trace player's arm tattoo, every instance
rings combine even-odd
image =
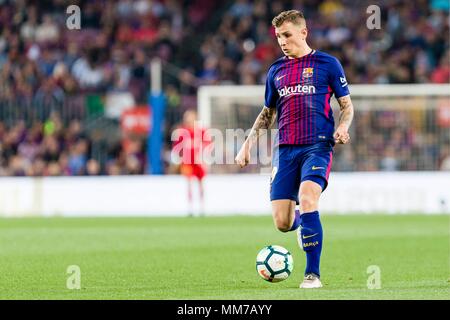
[[[258,116],[255,122],[247,139],[247,143],[250,143],[250,145],[257,141],[258,137],[262,135],[268,131],[266,130],[271,127],[274,122],[276,115],[276,108],[269,108],[265,106]]]
[[[349,95],[347,95],[337,99],[340,106],[339,126],[340,125],[344,124],[347,128],[349,128],[352,122],[354,113],[354,108],[351,99]]]

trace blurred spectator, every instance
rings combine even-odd
[[[98,161],[94,159],[90,159],[87,161],[86,168],[86,174],[92,176],[100,175],[101,173],[101,169],[100,165]]]
[[[445,171],[450,171],[450,155],[449,155],[443,159],[440,167],[440,170]]]
[[[399,163],[396,157],[396,152],[392,146],[388,146],[384,151],[384,155],[382,159],[380,161],[380,166],[379,166],[382,171],[397,171],[399,168]]]
[[[42,19],[42,23],[36,28],[35,33],[35,40],[39,43],[53,43],[58,41],[60,33],[60,29],[56,23],[53,20],[52,16],[48,14],[45,14]],[[34,20],[30,18],[31,25],[33,25]]]
[[[229,14],[234,18],[239,18],[246,17],[251,15],[253,10],[252,4],[247,0],[236,0],[229,10]]]
[[[439,64],[436,69],[432,72],[431,77],[431,81],[434,83],[449,83],[450,81],[450,51],[447,51],[447,53],[441,57]]]
[[[81,139],[75,144],[71,146],[69,153],[68,166],[73,175],[81,175],[85,174],[87,158],[87,142]]]
[[[104,70],[101,49],[99,48],[92,48],[87,50],[86,56],[81,57],[74,62],[72,69],[72,73],[80,85],[81,88],[102,90],[101,86],[108,80],[106,70]]]

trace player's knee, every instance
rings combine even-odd
[[[284,212],[279,212],[279,214],[276,213],[275,216],[274,220],[276,228],[280,231],[283,232],[287,232],[289,231],[291,226],[290,227],[289,221],[287,218],[288,215],[283,213]],[[286,217],[286,218],[284,217],[285,215]]]
[[[300,204],[300,206],[303,212],[309,212],[317,210],[318,204],[318,200],[316,196],[310,193],[305,193],[301,195],[299,200]]]
[[[278,230],[284,233],[290,231],[290,227],[288,223],[284,222],[280,222],[282,223],[277,223],[276,227],[277,227]]]

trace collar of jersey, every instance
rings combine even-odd
[[[286,59],[291,60],[295,60],[302,59],[308,56],[312,55],[317,51],[313,49],[310,50],[312,51],[307,54],[303,56],[296,58],[290,58],[286,56],[285,57]]]

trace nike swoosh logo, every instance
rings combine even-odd
[[[313,165],[312,170],[324,169],[324,167],[318,167],[314,166]]]
[[[304,235],[301,237],[304,239],[310,238],[318,234],[319,233],[315,233],[315,234],[306,236]]]
[[[275,79],[278,81],[282,79],[282,78],[286,76],[287,75],[282,75],[284,76],[280,76]]]

